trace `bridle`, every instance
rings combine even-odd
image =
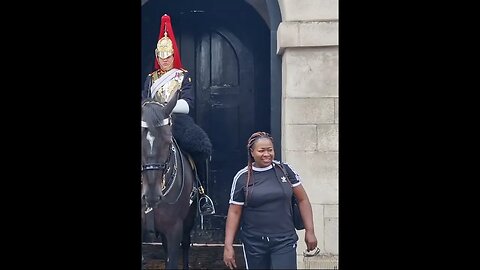
[[[163,164],[155,163],[149,163],[141,166],[141,172],[143,173],[144,171],[153,170],[163,170],[167,169],[165,168],[170,169],[167,167],[171,157],[172,151],[169,151],[169,155],[166,160]],[[157,125],[154,126],[156,127],[160,127],[168,125],[172,125],[171,115],[169,117],[164,119]],[[156,101],[147,101],[142,104],[142,107],[150,103],[156,104],[162,107],[165,105],[161,103]],[[149,128],[146,122],[145,121],[141,121],[141,127],[145,128]],[[173,149],[173,145],[172,148],[174,152],[175,150]]]

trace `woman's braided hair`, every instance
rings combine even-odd
[[[253,133],[248,140],[247,147],[248,163],[247,178],[245,188],[245,194],[246,192],[245,201],[245,205],[247,205],[248,195],[249,195],[249,191],[248,187],[253,174],[252,164],[254,163],[254,159],[251,153],[253,146],[258,139],[265,138],[270,139],[273,145],[273,141],[274,142],[273,138],[269,133],[265,132],[258,131],[258,132]],[[253,189],[254,182],[253,180],[252,189]]]

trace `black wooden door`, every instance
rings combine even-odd
[[[211,19],[211,14],[188,13],[183,15],[181,25],[182,33],[180,37],[182,60],[186,66],[193,67],[196,95],[196,122],[208,133],[213,145],[213,152],[209,169],[207,193],[215,201],[216,215],[204,217],[202,230],[198,230],[202,225],[197,226],[196,240],[204,242],[223,242],[223,233],[228,206],[228,202],[232,181],[236,172],[246,165],[247,158],[246,141],[251,134],[258,129],[269,130],[269,109],[270,109],[268,80],[269,72],[268,63],[263,56],[255,57],[263,52],[268,56],[269,52],[264,50],[268,47],[269,36],[263,36],[261,31],[256,31],[240,21],[227,20],[218,15],[218,20]]]
[[[235,35],[227,29],[215,28],[209,32],[203,33],[200,37],[196,55],[197,63],[197,96],[199,103],[197,114],[197,122],[205,128],[211,139],[214,147],[210,169],[208,188],[209,193],[213,195],[219,203],[217,207],[219,215],[226,215],[231,185],[233,177],[238,170],[246,164],[246,141],[254,128],[255,118],[253,95],[254,74],[253,57],[249,50],[245,48]]]

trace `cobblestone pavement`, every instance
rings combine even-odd
[[[223,246],[192,246],[190,250],[189,263],[189,269],[227,269],[223,262]],[[149,270],[154,269],[164,269],[164,254],[163,247],[160,245],[143,244],[143,252],[145,259],[145,269]],[[235,249],[238,269],[245,269],[245,264],[243,258],[242,246],[234,246]],[[180,254],[179,263],[179,269],[183,269],[181,255]]]

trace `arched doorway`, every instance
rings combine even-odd
[[[142,67],[141,86],[145,77],[153,68],[153,54],[158,35],[161,16],[166,13],[170,15],[184,65],[191,73],[195,88],[196,98],[195,120],[207,133],[212,141],[214,147],[208,175],[207,193],[214,199],[217,214],[203,218],[203,223],[198,225],[192,241],[206,243],[222,243],[231,184],[235,173],[245,165],[247,156],[246,141],[252,132],[261,130],[270,132],[276,138],[277,158],[280,158],[280,114],[281,88],[280,61],[276,56],[276,30],[280,20],[278,2],[265,0],[238,0],[234,1],[204,0],[164,1],[150,0],[142,2]]]

